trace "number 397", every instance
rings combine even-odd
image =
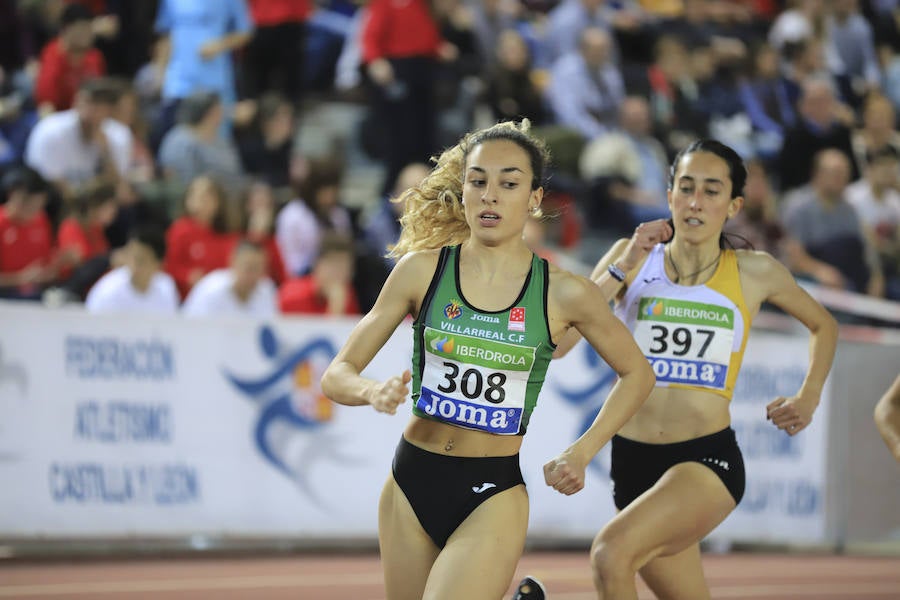
[[[703,358],[714,336],[714,331],[706,329],[696,329],[694,333],[703,340],[695,340],[691,330],[683,327],[678,327],[672,330],[660,325],[654,325],[650,328],[653,333],[652,343],[649,351],[654,354],[666,353],[672,345],[672,354],[676,356],[683,356],[689,353],[695,341],[701,344],[696,356],[699,358]]]

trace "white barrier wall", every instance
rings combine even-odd
[[[375,536],[378,495],[389,471],[394,448],[408,417],[409,403],[393,418],[368,409],[337,406],[322,397],[317,385],[322,371],[352,328],[354,320],[282,319],[269,323],[152,317],[95,317],[73,310],[58,311],[18,304],[0,304],[0,538],[155,537],[198,535],[355,538]],[[733,408],[734,423],[747,461],[748,487],[743,503],[714,535],[725,540],[781,542],[827,542],[824,494],[828,392],[810,429],[791,439],[765,421],[765,403],[797,389],[805,371],[807,339],[754,331]],[[593,419],[613,379],[609,368],[583,343],[563,360],[553,363],[521,455],[531,498],[531,536],[588,540],[614,513],[608,482],[609,449],[597,456],[584,491],[567,498],[542,485],[541,465],[564,448]],[[410,365],[412,332],[407,322],[366,370],[377,378],[400,373]]]

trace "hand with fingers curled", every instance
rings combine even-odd
[[[799,395],[788,398],[780,396],[766,406],[767,417],[777,428],[782,430],[792,437],[807,427],[811,422],[813,413],[818,404],[818,398],[806,397]]]
[[[564,495],[571,495],[583,489],[585,484],[585,476],[586,462],[567,451],[546,463],[543,468],[546,484]]]
[[[621,258],[617,262],[620,268],[626,271],[633,269],[652,249],[657,244],[669,240],[674,232],[668,220],[664,219],[657,220],[641,223],[636,229]]]
[[[378,382],[371,388],[369,396],[369,403],[376,411],[391,414],[396,414],[397,407],[406,400],[410,393],[408,385],[411,380],[411,374],[410,370],[405,370],[402,375],[392,377],[383,382]]]

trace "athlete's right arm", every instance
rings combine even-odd
[[[830,312],[797,284],[787,267],[765,252],[743,250],[738,252],[738,260],[742,289],[749,306],[757,307],[765,301],[779,308],[802,323],[810,331],[809,360],[806,374],[797,393],[790,397],[780,397],[767,405],[767,416],[775,426],[793,436],[808,426],[817,407],[834,359],[838,337],[838,325]]]
[[[398,405],[410,394],[407,385],[411,378],[409,371],[380,382],[359,375],[383,346],[404,318],[418,309],[433,275],[436,262],[436,254],[426,252],[411,254],[402,258],[392,270],[373,307],[358,323],[323,375],[321,382],[322,391],[329,398],[338,403],[351,406],[372,405],[377,411],[394,414]]]
[[[593,457],[638,410],[648,397],[655,384],[655,376],[653,370],[628,329],[612,312],[597,287],[585,278],[560,271],[551,282],[550,298],[553,314],[552,322],[563,320],[573,328],[577,328],[609,366],[615,371],[619,378],[608,395],[600,411],[588,430],[558,457],[546,464],[544,469],[546,482],[562,493],[569,495],[580,490],[584,484],[584,469]]]
[[[636,228],[632,237],[619,239],[598,262],[589,277],[597,285],[609,303],[620,295],[624,288],[634,277],[634,271],[640,266],[647,255],[656,244],[669,239],[674,234],[667,220],[660,219],[643,223]],[[559,342],[553,355],[554,359],[564,357],[583,336],[573,326]],[[610,274],[609,267],[613,264],[627,275],[625,281],[619,281]]]

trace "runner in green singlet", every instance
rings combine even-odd
[[[425,181],[404,193],[403,234],[391,253],[400,257],[372,310],[361,320],[322,378],[322,389],[329,398],[344,405],[371,405],[376,411],[392,413],[410,396],[414,412],[399,443],[379,507],[379,539],[388,600],[500,600],[506,591],[524,547],[528,518],[528,498],[519,468],[518,453],[557,341],[575,327],[620,376],[590,430],[561,453],[544,477],[560,492],[568,495],[583,489],[586,465],[638,409],[654,384],[653,372],[624,325],[614,317],[598,287],[589,280],[558,269],[533,254],[522,238],[527,219],[539,216],[546,151],[523,124],[502,123],[466,136],[458,145],[444,152]],[[359,375],[408,314],[414,317],[414,357],[412,369],[379,382]]]

